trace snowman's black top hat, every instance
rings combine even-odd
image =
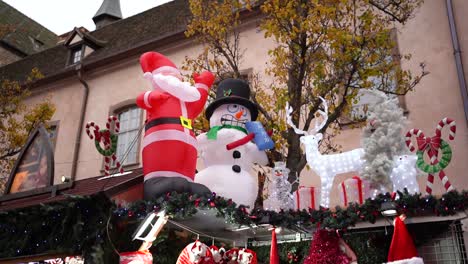
[[[238,104],[243,106],[247,108],[251,112],[252,121],[255,121],[258,115],[258,106],[253,102],[249,100],[250,96],[250,88],[248,83],[240,79],[229,78],[220,82],[217,88],[215,100],[209,104],[206,110],[206,118],[210,119],[215,109],[221,105],[228,104]]]

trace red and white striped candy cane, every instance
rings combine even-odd
[[[436,128],[435,132],[437,136],[441,137],[441,131],[444,127],[448,125],[449,127],[449,140],[454,140],[456,132],[456,125],[455,121],[449,118],[443,118],[438,124]]]
[[[104,157],[105,161],[104,168],[105,176],[109,176],[110,174],[109,170],[110,171],[111,160],[109,156],[106,156]]]
[[[111,128],[111,123],[114,122],[114,133],[118,133],[120,129],[120,125],[119,120],[116,116],[110,116],[109,115],[108,120],[106,124],[106,127],[109,131]]]
[[[111,130],[111,125],[113,121],[114,123],[113,129],[115,134],[119,133],[120,129],[120,123],[118,117],[114,116],[110,116],[108,117],[108,121],[106,124],[107,129]],[[121,163],[117,160],[117,157],[115,153],[111,156],[112,161],[115,162],[115,165],[119,172],[123,174],[124,170]]]
[[[124,173],[124,170],[121,163],[117,160],[117,157],[115,153],[111,156],[112,159],[115,163],[116,168],[118,169],[119,173]]]
[[[442,133],[441,132],[444,127],[448,125],[449,127],[449,140],[454,140],[456,131],[456,125],[455,121],[449,118],[443,118],[438,124],[436,128],[435,133],[437,137],[441,137]],[[453,187],[444,171],[445,170],[441,170],[438,175],[444,186],[447,192],[454,190],[454,187]],[[437,158],[438,156],[438,150],[429,149],[428,154],[432,165],[436,164],[439,162]],[[432,191],[432,187],[434,182],[434,176],[429,173],[426,188],[426,193],[431,195]]]
[[[99,129],[100,129],[98,125],[97,125],[93,122],[88,122],[86,125],[86,132],[90,139],[94,139],[95,136],[98,141],[99,139],[98,140],[99,135]],[[94,129],[93,134],[94,132],[94,137],[90,130],[92,128]]]
[[[406,133],[405,142],[407,146],[411,152],[414,152],[416,149],[412,143],[411,138],[413,135],[417,137],[425,137],[424,132],[423,134],[422,130],[416,129],[412,129]]]
[[[406,133],[405,142],[410,151],[413,152],[418,149],[412,144],[411,138],[413,135],[417,138],[426,138],[422,130],[416,129],[412,129]],[[434,181],[434,175],[430,174],[428,174],[426,184],[426,194],[431,194],[432,192],[432,188]],[[431,158],[431,162],[432,164],[432,160]],[[431,157],[430,153],[429,156]]]

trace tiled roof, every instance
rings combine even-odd
[[[131,17],[117,21],[94,31],[89,33],[92,37],[106,43],[104,47],[98,49],[82,60],[85,68],[89,65],[107,58],[122,54],[128,56],[129,52],[147,45],[155,43],[165,38],[184,31],[191,15],[187,0],[175,0],[146,11]],[[0,78],[23,81],[33,67],[37,67],[41,73],[47,77],[72,70],[74,67],[67,66],[68,50],[62,43],[57,46],[49,49],[32,55],[23,59],[0,68]]]
[[[56,196],[52,196],[51,193],[46,193],[38,195],[34,195],[22,198],[12,200],[2,201],[0,204],[0,211],[10,210],[13,209],[27,207],[44,203],[48,203],[63,200],[70,196],[87,196],[96,194],[103,191],[106,195],[111,196],[138,184],[143,183],[143,176],[142,169],[137,169],[126,175],[116,177],[104,178],[101,176],[75,181],[72,187],[58,192]]]
[[[0,24],[2,28],[0,31],[0,42],[1,42],[9,46],[26,55],[28,55],[47,49],[56,45],[58,40],[58,36],[49,30],[23,14],[11,6],[0,0]]]

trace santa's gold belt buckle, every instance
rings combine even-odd
[[[182,116],[180,116],[181,125],[185,128],[190,129],[192,129],[192,120],[184,117]]]

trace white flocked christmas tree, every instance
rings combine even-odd
[[[393,188],[391,175],[394,165],[394,158],[403,155],[409,154],[406,147],[403,134],[406,128],[406,119],[404,115],[403,110],[399,107],[397,98],[391,98],[382,92],[373,90],[369,90],[368,94],[376,99],[375,103],[369,105],[367,116],[367,126],[363,129],[362,146],[364,150],[364,163],[360,172],[361,178],[371,181],[371,190],[374,190],[373,196],[379,192],[391,192]]]

